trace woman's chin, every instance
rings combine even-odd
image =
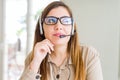
[[[50,38],[49,40],[55,45],[64,45],[68,43],[69,42],[69,38],[62,39],[58,38],[60,39],[56,38],[51,38],[53,39]]]
[[[65,45],[66,43],[61,41],[59,42],[54,42],[52,43],[56,46]]]

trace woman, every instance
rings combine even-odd
[[[60,1],[56,1],[51,3],[44,9],[44,10],[42,13],[41,17],[40,17],[36,26],[34,44],[33,49],[31,53],[28,56],[25,61],[25,68],[20,80],[64,80],[103,80],[102,76],[101,63],[100,65],[99,55],[97,51],[94,48],[86,46],[80,46],[78,39],[78,35],[77,31],[76,26],[73,19],[72,13],[68,6],[62,2]]]

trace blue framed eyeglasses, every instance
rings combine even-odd
[[[73,19],[71,17],[65,16],[59,18],[54,16],[49,16],[45,17],[46,18],[42,21],[47,25],[53,25],[57,24],[58,20],[59,20],[61,24],[66,25],[72,25],[73,23]]]

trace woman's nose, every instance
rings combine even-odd
[[[62,30],[63,29],[63,25],[61,24],[59,20],[58,21],[55,25],[55,30]]]

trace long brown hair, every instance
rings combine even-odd
[[[73,37],[72,35],[68,43],[68,47],[67,49],[68,53],[72,54],[71,55],[73,66],[75,70],[75,79],[73,80],[85,80],[85,72],[84,65],[82,57],[82,54],[79,41],[78,38],[78,34],[76,29],[76,25],[74,25],[74,32],[75,30]],[[42,11],[41,20],[45,18],[50,11],[55,8],[61,6],[67,9],[70,15],[70,17],[74,18],[73,17],[72,13],[70,9],[66,4],[61,1],[55,1],[51,3],[44,9],[43,13]],[[33,50],[30,56],[29,57],[29,62],[28,64],[31,62],[34,56],[33,57],[34,48],[36,43],[41,41],[45,39],[44,35],[40,33],[40,25],[41,24],[42,25],[43,23],[42,22],[40,23],[39,22],[40,19],[39,18],[37,25],[36,24],[35,34],[34,41]],[[40,66],[40,73],[42,76],[41,80],[47,80],[47,64],[46,66],[47,59],[47,55],[44,60],[42,62]]]

